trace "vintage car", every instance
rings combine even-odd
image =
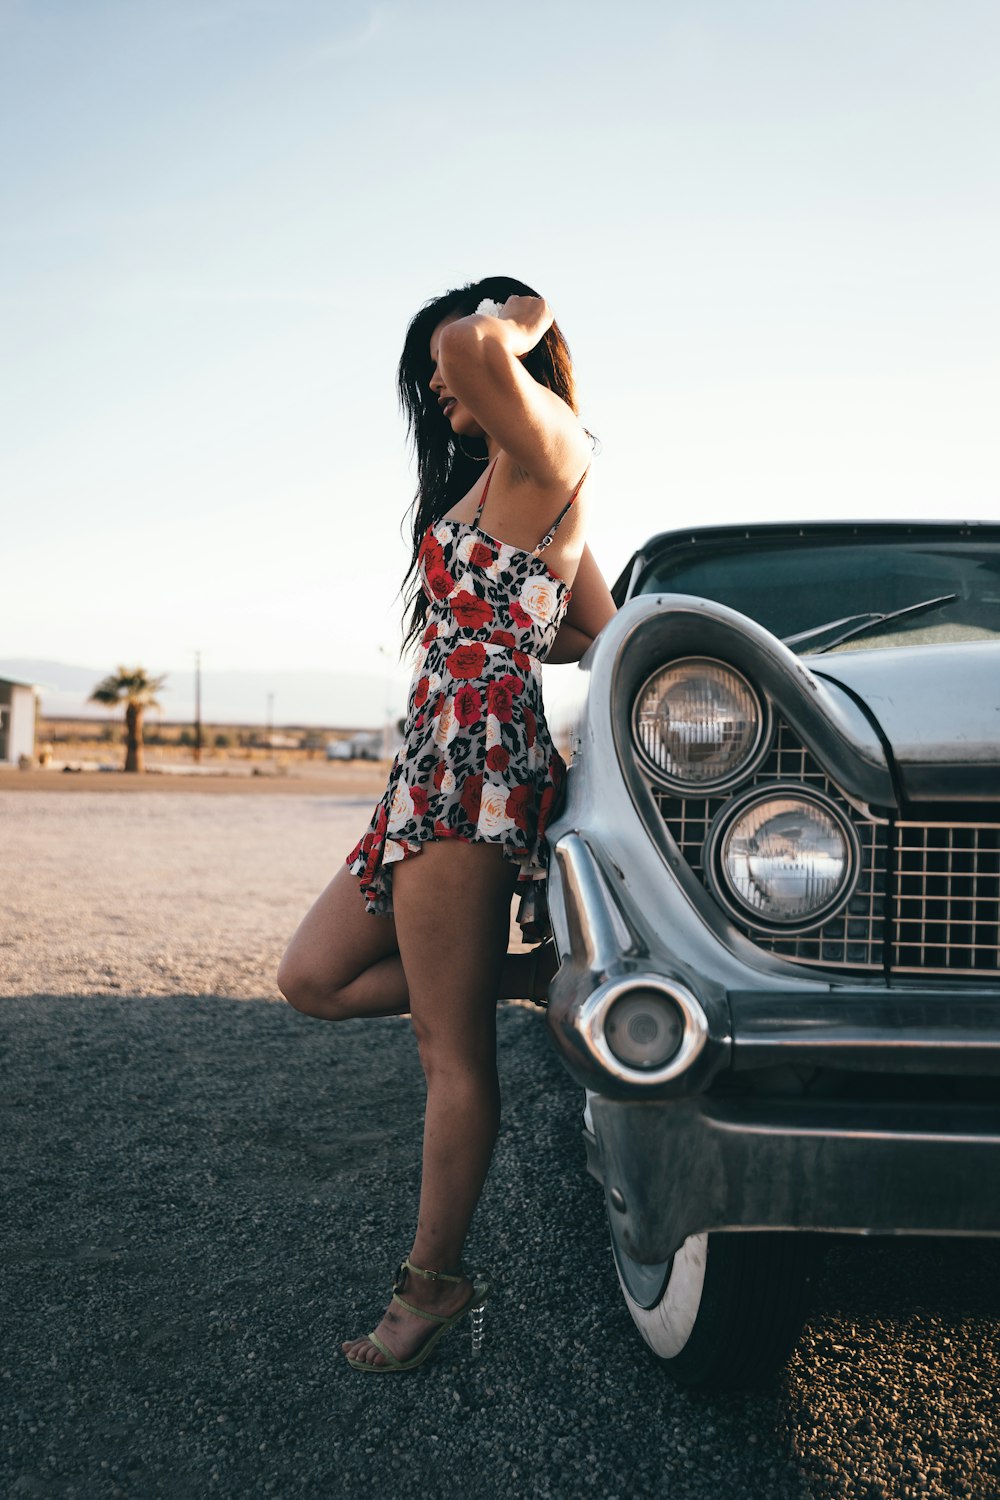
[[[565,803],[549,829],[548,905],[560,966],[550,988],[548,1023],[559,1054],[586,1092],[584,1135],[590,1172],[603,1184],[618,1279],[632,1318],[652,1351],[680,1381],[705,1386],[751,1382],[780,1366],[801,1329],[806,1281],[822,1231],[874,1234],[1000,1235],[1000,525],[861,523],[709,528],[658,535],[637,553],[614,589],[619,611],[582,661]]]

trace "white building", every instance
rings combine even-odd
[[[17,765],[20,756],[34,757],[35,735],[35,684],[0,675],[0,766]]]

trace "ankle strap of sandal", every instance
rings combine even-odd
[[[429,1280],[456,1283],[460,1283],[466,1278],[461,1274],[456,1275],[442,1272],[424,1269],[413,1264],[409,1259],[405,1258],[400,1264],[395,1276],[393,1286],[395,1291],[401,1287],[406,1272],[411,1272]]]

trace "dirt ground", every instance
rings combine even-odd
[[[346,797],[341,790],[349,772],[293,793],[289,782],[256,778],[214,785],[215,779],[174,778],[54,776],[52,793],[17,784],[17,792],[0,789],[0,818],[7,871],[13,875],[0,917],[0,995],[32,993],[61,994],[212,995],[234,998],[279,998],[274,981],[278,960],[298,922],[366,828],[377,794],[369,790]],[[520,948],[520,930],[512,922],[512,944]]]
[[[468,1246],[469,1263],[495,1276],[483,1354],[474,1360],[459,1329],[417,1375],[374,1378],[348,1369],[338,1341],[375,1326],[412,1231],[419,1178],[423,1082],[408,1021],[320,1023],[279,1002],[272,977],[289,932],[369,820],[372,793],[234,791],[108,778],[39,790],[17,772],[16,790],[0,789],[0,1128],[4,1213],[0,1218],[0,1495],[74,1500],[330,1499],[337,1495],[594,1500],[995,1500],[1000,1493],[996,1390],[1000,1375],[1000,1246],[994,1241],[832,1240],[812,1290],[808,1323],[785,1372],[760,1393],[705,1397],[676,1388],[647,1354],[618,1293],[601,1190],[585,1173],[580,1133],[581,1094],[553,1054],[542,1013],[516,1003],[498,1010],[498,1053],[504,1104],[501,1138]]]
[[[262,793],[307,796],[366,796],[375,802],[386,786],[388,762],[305,762],[283,769],[271,763],[233,762],[226,766],[184,767],[180,770],[161,769],[137,775],[93,770],[65,771],[38,768],[25,771],[0,766],[0,792],[38,791],[68,793],[91,791],[131,794],[180,793]]]

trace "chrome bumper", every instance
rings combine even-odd
[[[649,929],[645,912],[630,906],[626,879],[619,868],[608,874],[585,836],[568,829],[555,843],[549,902],[562,963],[552,986],[548,1021],[555,1046],[572,1074],[589,1092],[591,1170],[603,1181],[620,1244],[638,1261],[666,1260],[691,1233],[721,1229],[806,1229],[880,1233],[1000,1234],[1000,991],[997,987],[838,985],[813,977],[744,989],[706,974],[681,961],[669,936]],[[685,990],[702,1033],[688,1064],[664,1076],[647,1075],[618,1065],[600,1035],[600,997],[649,979]],[[937,1080],[950,1076],[978,1077],[977,1102],[942,1102]],[[828,1089],[822,1099],[804,1095],[801,1081],[817,1069],[862,1085]],[[864,1074],[897,1075],[900,1087],[864,1081]],[[783,1094],[778,1069],[793,1089]],[[925,1103],[920,1079],[929,1079]]]
[[[651,1263],[667,1259],[690,1234],[715,1229],[805,1229],[863,1233],[1000,1235],[1000,1107],[915,1106],[701,1097],[654,1104],[591,1099],[595,1136],[590,1165],[602,1181],[618,1238],[634,1260]]]

